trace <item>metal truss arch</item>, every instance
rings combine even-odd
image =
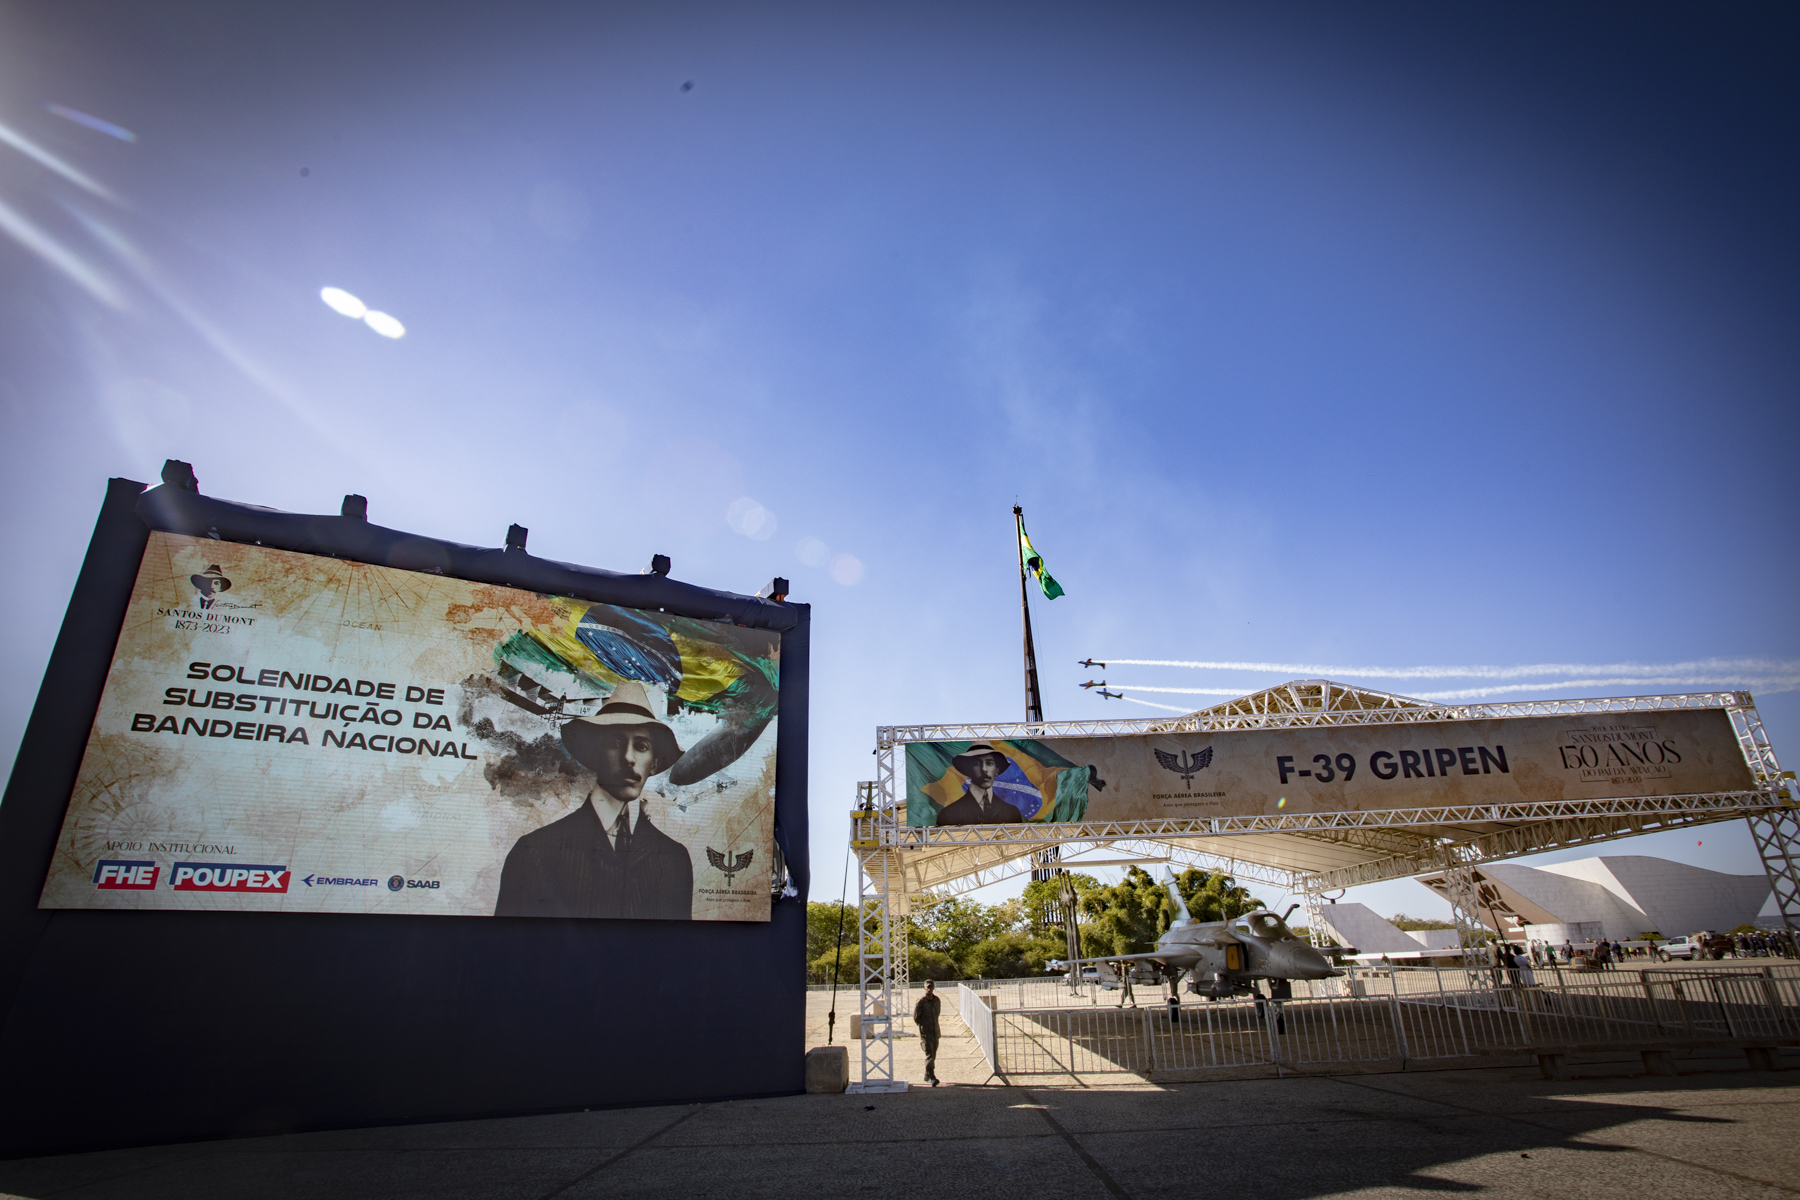
[[[877,728],[875,780],[860,786],[852,837],[861,869],[862,1008],[864,1016],[864,1088],[894,1088],[892,1040],[907,974],[904,918],[915,895],[952,896],[1029,872],[1054,850],[1059,868],[1080,871],[1079,854],[1101,848],[1230,874],[1242,882],[1280,888],[1301,900],[1314,941],[1323,943],[1324,894],[1341,888],[1437,872],[1462,934],[1466,966],[1487,966],[1480,864],[1577,845],[1595,845],[1638,834],[1746,818],[1786,921],[1800,930],[1800,813],[1791,776],[1784,776],[1749,693],[1734,692],[1447,705],[1323,680],[1297,680],[1179,717],[1069,722],[955,723]],[[1442,722],[1549,716],[1670,712],[1705,709],[1726,712],[1753,785],[1744,791],[1475,804],[1424,804],[1392,809],[982,826],[916,827],[906,824],[903,756],[909,742],[1121,736],[1337,726],[1409,726]]]

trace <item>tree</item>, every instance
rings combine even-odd
[[[1062,937],[1034,936],[1021,930],[1010,930],[975,944],[963,958],[964,976],[991,979],[1032,977],[1045,974],[1045,964],[1050,960],[1065,957],[1067,952]]]
[[[912,944],[909,948],[909,978],[913,981],[934,980],[941,981],[962,978],[964,974],[957,962],[946,953]]]
[[[1158,937],[1169,928],[1175,918],[1175,909],[1165,890],[1143,870],[1131,866],[1119,884],[1092,889],[1080,899],[1081,911],[1094,918],[1092,925],[1105,954],[1136,954],[1153,950]]]
[[[1140,868],[1131,867],[1118,885],[1095,888],[1081,898],[1081,910],[1094,918],[1092,928],[1105,954],[1148,953],[1176,919],[1176,909],[1165,887]],[[1176,877],[1176,883],[1191,916],[1196,921],[1227,920],[1265,907],[1230,875],[1189,867]]]
[[[835,948],[829,949],[808,963],[807,982],[814,984],[828,984],[833,982],[834,969],[836,976],[835,982],[842,986],[855,986],[858,979],[858,967],[860,962],[856,945],[844,946],[841,957]]]
[[[809,902],[807,906],[807,959],[810,964],[822,955],[835,951],[838,943],[840,924],[846,957],[854,959],[858,942],[856,906],[834,902]]]
[[[909,940],[911,945],[943,954],[959,963],[974,945],[988,938],[1007,932],[1009,917],[1005,911],[964,897],[950,897],[917,904],[909,921]]]
[[[1020,927],[1030,932],[1060,934],[1063,929],[1062,907],[1064,887],[1073,885],[1079,899],[1102,886],[1094,876],[1072,872],[1066,875],[1031,881],[1025,888],[1019,903],[1021,914]]]
[[[1396,913],[1390,921],[1395,927],[1403,931],[1455,929],[1456,925],[1452,922],[1433,919],[1411,917],[1404,913]]]
[[[1234,877],[1224,873],[1210,873],[1191,866],[1175,878],[1191,916],[1197,921],[1211,921],[1228,920],[1265,907],[1263,903],[1235,881]]]

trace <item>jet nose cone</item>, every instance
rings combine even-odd
[[[1279,973],[1288,978],[1306,980],[1338,977],[1344,973],[1334,969],[1328,959],[1315,947],[1294,943],[1288,943],[1280,946],[1280,953],[1275,957],[1279,967]]]

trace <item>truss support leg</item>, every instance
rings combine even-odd
[[[1296,875],[1289,891],[1298,893],[1306,914],[1310,944],[1323,951],[1328,949],[1333,938],[1326,932],[1324,890],[1318,875]],[[1313,995],[1335,996],[1344,994],[1343,980],[1331,979],[1313,983]]]
[[[1479,916],[1480,893],[1474,864],[1462,858],[1462,849],[1453,845],[1444,847],[1445,863],[1444,882],[1463,952],[1463,961],[1470,990],[1488,989],[1493,983],[1486,946],[1488,931]]]
[[[895,929],[905,919],[895,911],[902,906],[894,902],[900,887],[893,852],[876,849],[859,851],[858,961],[861,1079],[848,1085],[851,1093],[906,1092],[907,1082],[894,1079]]]
[[[1761,812],[1746,818],[1772,888],[1779,915],[1788,930],[1800,932],[1800,811],[1791,806]]]

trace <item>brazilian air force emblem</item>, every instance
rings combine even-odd
[[[1182,775],[1184,785],[1190,784],[1194,774],[1208,767],[1213,759],[1213,748],[1208,746],[1190,754],[1183,752],[1178,755],[1169,753],[1160,749],[1153,749],[1153,753],[1161,766],[1167,770]]]
[[[709,863],[725,875],[727,887],[731,885],[735,874],[744,870],[750,865],[754,855],[754,849],[747,850],[732,857],[728,852],[722,853],[708,846],[706,852]]]

